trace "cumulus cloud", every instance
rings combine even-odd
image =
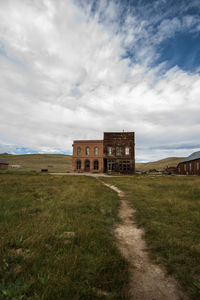
[[[135,131],[137,147],[136,158],[140,160],[150,160],[172,155],[186,155],[196,148],[200,126],[200,108],[199,95],[200,77],[198,73],[185,72],[178,66],[169,69],[166,62],[152,65],[160,55],[159,43],[175,35],[176,32],[186,31],[197,32],[200,25],[198,17],[187,14],[178,17],[165,12],[154,16],[150,6],[137,7],[127,10],[118,2],[113,1],[83,2],[43,0],[39,1],[23,0],[2,0],[0,4],[0,89],[1,109],[0,152],[18,152],[20,147],[40,152],[59,152],[70,153],[73,139],[101,139],[103,131]],[[186,11],[181,6],[179,10]]]

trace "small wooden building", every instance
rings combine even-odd
[[[189,156],[181,162],[179,163],[177,167],[178,171],[178,174],[187,175],[200,175],[200,151],[196,152],[195,152]]]
[[[167,168],[162,172],[165,174],[171,175],[172,174],[177,174],[177,167],[173,166],[167,166]]]
[[[0,170],[7,170],[8,168],[8,164],[9,166],[8,161],[7,163],[4,159],[0,159]]]

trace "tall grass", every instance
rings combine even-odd
[[[124,287],[127,281],[127,264],[121,256],[116,247],[112,232],[112,228],[117,219],[118,200],[116,194],[105,187],[99,182],[93,178],[65,176],[61,177],[55,177],[47,175],[22,175],[0,174],[0,275],[1,279],[0,288],[0,298],[5,299],[107,299],[125,299]]]
[[[192,176],[184,177],[177,176],[165,177],[145,177],[139,176],[137,177],[129,177],[104,179],[104,180],[116,185],[126,192],[129,201],[136,210],[136,217],[138,225],[144,227],[146,240],[151,251],[152,258],[159,263],[165,264],[169,273],[174,275],[179,281],[185,290],[190,295],[190,299],[200,299],[200,178]]]

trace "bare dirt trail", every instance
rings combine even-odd
[[[159,265],[154,264],[149,258],[146,244],[143,238],[144,231],[137,227],[136,223],[134,223],[134,210],[129,205],[124,192],[123,192],[113,185],[107,184],[102,180],[98,179],[105,185],[118,193],[120,200],[119,216],[122,222],[116,225],[115,231],[118,247],[123,255],[129,263],[129,277],[128,294],[131,299],[140,300],[179,300],[181,299],[185,300],[189,298],[182,292],[176,280],[172,277],[166,275],[164,268]]]

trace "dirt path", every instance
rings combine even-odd
[[[120,199],[120,203],[119,216],[122,222],[116,225],[115,233],[119,249],[123,255],[129,262],[129,279],[128,294],[131,299],[140,300],[173,300],[188,299],[183,293],[175,279],[166,275],[165,270],[160,266],[153,263],[148,256],[147,247],[143,237],[144,231],[138,228],[134,222],[134,210],[129,205],[124,193],[116,187],[106,183],[99,179],[102,183],[116,192],[117,192]]]

